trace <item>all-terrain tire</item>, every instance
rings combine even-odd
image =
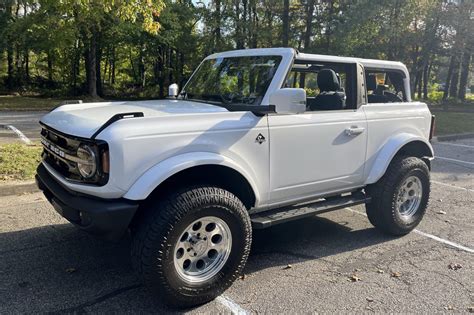
[[[218,296],[228,288],[240,275],[246,263],[250,250],[252,237],[251,222],[245,206],[235,195],[221,188],[204,186],[194,186],[182,190],[163,199],[157,201],[155,205],[148,205],[147,213],[136,226],[132,242],[132,261],[134,268],[147,287],[160,299],[167,304],[174,307],[183,308],[204,304]],[[175,246],[188,226],[201,218],[210,216],[216,217],[224,221],[230,230],[232,240],[229,255],[219,272],[206,281],[195,283],[185,280],[178,272],[174,262]]]
[[[419,158],[415,157],[397,156],[392,161],[383,177],[376,183],[366,187],[366,194],[372,198],[370,203],[366,204],[366,211],[370,222],[378,229],[387,234],[394,235],[405,235],[412,231],[420,222],[425,214],[429,199],[430,193],[430,176],[428,166]],[[422,189],[421,198],[418,207],[411,216],[403,216],[396,206],[399,190],[404,182],[409,178],[414,177],[418,179]]]

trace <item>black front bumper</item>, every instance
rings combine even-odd
[[[55,180],[42,164],[37,167],[36,181],[39,188],[50,202],[58,213],[79,228],[88,232],[110,240],[118,240],[126,232],[131,221],[138,208],[138,202],[122,199],[104,199],[77,193],[67,189]]]

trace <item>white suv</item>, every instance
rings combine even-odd
[[[183,307],[200,304],[215,298],[231,285],[243,270],[251,247],[252,229],[258,229],[358,204],[366,204],[369,221],[383,232],[398,235],[406,234],[417,226],[424,215],[430,192],[429,172],[433,151],[429,141],[435,123],[426,104],[411,101],[408,71],[402,63],[395,62],[306,54],[287,48],[230,51],[211,55],[202,62],[179,94],[176,85],[170,86],[170,100],[78,104],[60,106],[42,118],[43,160],[37,171],[37,184],[60,214],[81,229],[112,239],[120,238],[127,230],[132,232],[132,262],[144,281],[167,303]]]

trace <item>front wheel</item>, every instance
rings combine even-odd
[[[251,224],[246,208],[236,196],[225,190],[215,187],[198,186],[186,189],[163,200],[148,209],[149,216],[142,219],[133,240],[132,251],[133,264],[146,285],[152,289],[160,299],[171,306],[188,307],[205,303],[215,298],[230,286],[243,270],[250,250],[251,242]]]
[[[389,166],[385,174],[378,182],[367,187],[366,192],[372,199],[370,203],[366,204],[366,209],[369,220],[378,229],[388,234],[395,235],[403,235],[407,234],[415,228],[421,221],[425,213],[429,199],[430,193],[430,179],[429,170],[426,164],[421,159],[414,157],[395,157]]]

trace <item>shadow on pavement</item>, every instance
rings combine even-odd
[[[0,313],[23,312],[40,312],[81,313],[86,311],[99,312],[122,312],[126,310],[136,312],[170,312],[162,305],[137,281],[132,269],[129,255],[130,249],[130,238],[128,237],[117,243],[111,243],[99,240],[80,231],[69,224],[60,224],[0,234],[0,309]],[[352,231],[350,228],[323,218],[314,217],[301,221],[292,222],[254,233],[254,242],[248,265],[245,272],[250,273],[275,266],[280,266],[312,259],[311,260],[381,243],[391,240],[372,229]]]
[[[383,235],[374,228],[370,228],[359,230],[353,230],[344,223],[336,223],[328,219],[319,217],[311,217],[303,220],[295,221],[273,227],[263,230],[258,230],[254,231],[252,250],[246,270],[246,273],[252,273],[267,268],[279,266],[283,267],[291,264],[308,260],[316,260],[320,258],[326,257],[386,242],[394,239],[394,237]]]

